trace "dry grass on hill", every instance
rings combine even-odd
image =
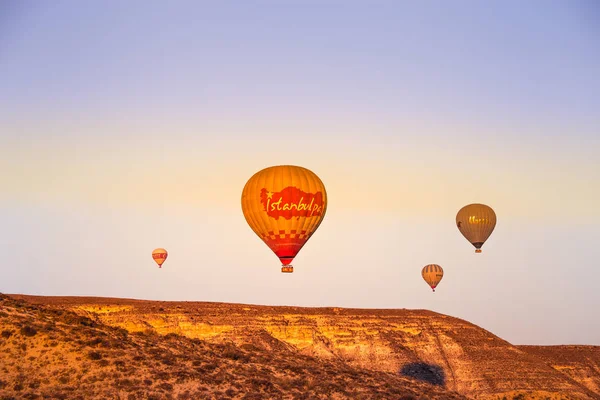
[[[393,374],[354,368],[342,362],[327,361],[299,354],[282,346],[275,351],[251,344],[242,345],[209,343],[172,334],[161,336],[151,332],[129,333],[123,329],[108,326],[66,310],[53,309],[0,295],[0,399],[315,399],[458,399],[464,397],[427,384],[415,382]]]

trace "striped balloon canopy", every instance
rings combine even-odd
[[[158,248],[152,251],[152,257],[159,267],[160,269],[166,260],[168,256],[168,252],[163,248]]]
[[[292,261],[315,232],[324,218],[327,206],[327,195],[324,184],[316,174],[304,167],[285,165],[266,168],[254,174],[247,182],[242,193],[241,203],[244,216],[251,228],[275,254],[282,263],[282,272],[293,272]]]
[[[442,267],[436,264],[430,264],[423,267],[422,272],[422,277],[432,289],[435,293],[435,289],[442,279],[443,277],[443,271]]]
[[[458,211],[456,218],[456,224],[461,234],[476,248],[475,253],[482,253],[481,248],[492,233],[496,225],[496,215],[493,209],[487,205],[475,203],[465,206]]]

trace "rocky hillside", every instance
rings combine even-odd
[[[358,373],[381,374],[389,379],[401,379],[403,389],[412,394],[417,390],[443,390],[454,391],[471,398],[492,399],[600,399],[600,393],[596,384],[600,372],[596,369],[591,378],[578,373],[568,374],[554,366],[545,355],[528,348],[517,347],[474,325],[459,319],[423,310],[392,310],[274,307],[217,303],[187,302],[160,302],[99,298],[11,296],[43,306],[45,310],[72,311],[93,321],[129,332],[129,337],[165,335],[186,343],[182,337],[199,341],[205,346],[234,346],[242,352],[249,345],[272,357],[303,357],[316,365],[333,365],[338,369],[348,368]],[[293,361],[308,374],[314,367],[306,368],[303,361]],[[374,398],[399,398],[400,394],[379,396],[373,394]],[[287,393],[285,388],[273,383],[283,393]],[[413,390],[409,383],[420,385]],[[577,355],[571,361],[577,365]],[[440,398],[451,398],[448,393]],[[429,394],[424,398],[435,398]],[[314,393],[324,394],[316,389]]]
[[[357,368],[335,359],[327,361],[301,354],[292,347],[274,339],[264,332],[241,346],[231,343],[215,343],[172,333],[162,336],[151,330],[131,332],[121,328],[108,326],[95,319],[91,319],[62,308],[50,308],[0,296],[0,399],[247,399],[460,399],[464,397],[438,386],[415,381],[397,374]]]
[[[574,381],[583,385],[595,393],[600,393],[600,346],[518,346],[518,348],[530,354],[537,356],[554,369],[562,373]]]

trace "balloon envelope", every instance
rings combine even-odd
[[[443,277],[443,271],[442,267],[436,264],[430,264],[423,267],[422,272],[422,277],[428,284],[432,288],[433,292]]]
[[[321,224],[327,208],[327,196],[324,184],[312,171],[302,167],[285,165],[266,168],[253,175],[246,184],[242,193],[241,203],[244,216],[251,228],[275,254],[280,260],[282,264],[282,272],[293,272],[293,268],[290,264],[294,258]]]
[[[470,204],[460,209],[457,214],[456,219],[456,223],[459,230],[466,239],[476,248],[475,253],[481,253],[481,247],[489,237],[495,228],[496,222],[496,214],[492,208],[483,204]]]
[[[152,257],[157,264],[158,264],[159,268],[161,268],[163,263],[164,263],[168,256],[168,255],[167,251],[163,248],[158,248],[152,251]]]

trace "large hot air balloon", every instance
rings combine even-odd
[[[484,243],[489,237],[495,228],[496,222],[496,215],[492,208],[483,204],[470,204],[460,209],[456,217],[456,223],[458,228],[464,237],[476,248],[475,253],[481,253],[481,248]]]
[[[430,264],[423,267],[422,272],[422,277],[432,289],[435,293],[435,289],[443,277],[443,271],[442,267],[436,264]]]
[[[282,272],[293,273],[293,267],[290,263],[317,229],[323,220],[327,205],[327,195],[324,185],[317,175],[303,167],[286,165],[269,167],[258,172],[251,177],[244,187],[241,200],[244,217],[254,232],[264,241],[280,260],[282,264]]]
[[[152,251],[152,257],[157,264],[158,264],[159,268],[162,268],[162,265],[166,260],[168,256],[168,252],[164,249],[162,248],[158,248]]]

